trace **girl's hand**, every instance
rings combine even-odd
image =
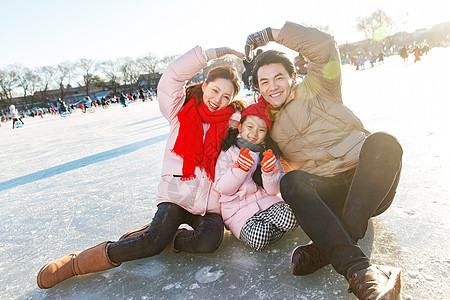
[[[271,149],[270,149],[263,153],[264,158],[261,162],[261,167],[262,171],[266,173],[274,171],[275,172],[276,172],[280,169],[279,168],[276,164],[276,158],[273,153]]]
[[[234,165],[236,168],[236,166],[246,172],[248,172],[252,166],[254,162],[253,158],[250,156],[248,148],[242,148],[241,147],[240,152],[238,159],[235,163]]]

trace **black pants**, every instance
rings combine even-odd
[[[15,123],[19,121],[23,124],[24,124],[21,118],[14,118],[13,121],[12,127],[14,130],[15,126]]]
[[[333,177],[320,177],[301,171],[291,171],[281,179],[281,191],[283,199],[291,206],[300,226],[328,259],[337,272],[343,275],[348,279],[353,273],[370,265],[368,259],[358,246],[357,241],[365,236],[369,218],[385,211],[392,203],[400,177],[402,156],[402,148],[395,138],[385,133],[376,133],[369,136],[365,141],[360,152],[359,163],[356,168]]]
[[[188,224],[195,230],[184,230],[179,232],[174,242],[174,248],[179,251],[194,253],[203,253],[214,252],[219,246],[222,240],[224,231],[223,220],[219,214],[208,213],[203,216],[192,214],[175,204],[166,202],[158,205],[157,211],[147,231],[140,235],[124,239],[110,244],[107,251],[108,256],[111,261],[115,263],[119,263],[153,256],[162,252],[169,243],[171,243],[178,229],[181,224]]]

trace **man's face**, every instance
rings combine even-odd
[[[274,108],[281,107],[285,103],[291,93],[291,89],[295,81],[289,75],[287,71],[281,63],[274,63],[266,65],[260,67],[257,72],[258,78],[259,91],[266,101],[270,103]]]

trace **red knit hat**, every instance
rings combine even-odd
[[[264,120],[268,127],[269,133],[270,131],[273,123],[272,118],[267,106],[268,106],[266,101],[260,98],[258,102],[254,104],[249,105],[242,113],[241,115],[241,119],[246,116],[249,115],[254,115],[259,117]]]

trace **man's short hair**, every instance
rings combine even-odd
[[[259,89],[258,78],[258,69],[263,66],[275,63],[281,63],[284,67],[288,73],[290,77],[295,77],[296,71],[294,65],[287,57],[284,53],[279,51],[273,50],[269,50],[262,53],[255,58],[255,64],[252,73],[252,83],[255,88]]]

